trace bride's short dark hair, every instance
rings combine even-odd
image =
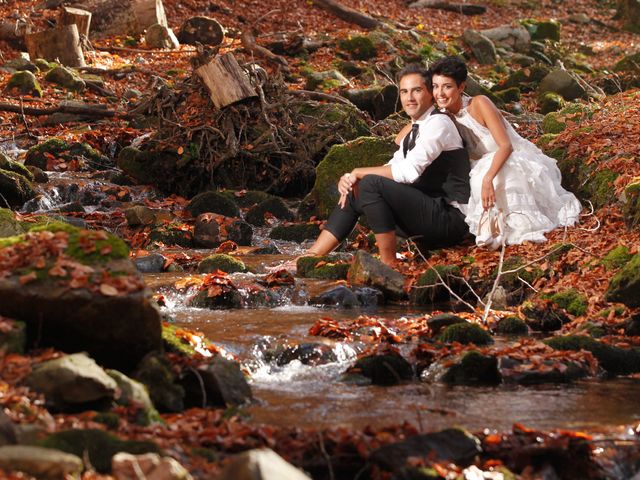
[[[432,77],[429,70],[422,65],[418,63],[412,63],[407,65],[398,72],[396,76],[396,80],[398,84],[403,77],[412,74],[417,74],[421,75],[429,91],[431,91],[432,87]]]
[[[465,63],[460,56],[447,56],[436,61],[430,66],[429,71],[432,77],[435,75],[439,75],[453,78],[458,86],[467,79],[468,71]]]

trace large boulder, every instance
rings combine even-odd
[[[135,266],[128,258],[128,250],[123,241],[103,231],[88,231],[57,222],[33,226],[26,234],[0,240],[0,314],[23,321],[27,324],[28,343],[32,346],[52,346],[66,352],[86,351],[102,365],[126,370],[131,369],[147,352],[161,348],[161,324],[159,312],[151,301],[151,296]]]
[[[562,69],[556,69],[545,76],[540,83],[538,89],[540,94],[551,92],[559,94],[566,100],[571,101],[583,97],[586,93],[586,91],[570,73]]]
[[[501,47],[510,50],[521,53],[526,53],[529,51],[531,43],[531,36],[529,32],[525,27],[519,25],[514,27],[510,26],[501,26],[490,29],[480,31],[480,33],[492,41],[497,47]]]
[[[491,40],[486,36],[479,32],[468,28],[463,34],[463,39],[465,42],[471,49],[475,57],[480,64],[495,65],[497,58],[497,54],[495,46]]]
[[[383,86],[379,86],[363,89],[348,89],[340,94],[349,100],[361,110],[368,112],[374,120],[378,121],[383,119],[394,113],[398,110],[399,102],[399,93],[397,85],[391,84]]]
[[[186,401],[195,406],[211,406],[226,407],[240,405],[252,401],[252,395],[250,387],[239,366],[236,362],[217,356],[208,365],[198,368],[197,371],[187,372],[182,380],[182,384],[185,388],[187,395]]]

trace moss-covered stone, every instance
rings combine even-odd
[[[384,354],[380,355],[371,355],[360,358],[353,367],[347,373],[358,373],[370,379],[372,384],[385,386],[394,385],[406,380],[410,380],[414,375],[413,370],[408,361],[398,354]]]
[[[350,264],[338,261],[332,256],[324,256],[320,257],[300,257],[296,263],[296,272],[299,277],[333,280],[346,279]]]
[[[161,412],[181,412],[184,408],[184,399],[185,393],[183,388],[176,383],[176,376],[173,371],[169,362],[160,354],[156,353],[152,353],[144,357],[136,369],[132,374],[132,377],[146,386],[154,406]]]
[[[546,272],[537,266],[531,266],[506,274],[501,274],[500,283],[504,289],[508,292],[515,290],[521,287],[522,283],[521,279],[530,284],[532,284],[544,276]],[[520,257],[516,255],[505,259],[502,268],[502,272],[510,271],[518,269],[528,263]],[[492,284],[497,274],[497,267],[489,277]]]
[[[591,113],[589,107],[580,103],[571,103],[559,111],[548,113],[544,118],[542,124],[543,133],[552,133],[557,134],[563,132],[567,125],[566,121],[578,122],[583,118],[588,118]]]
[[[492,90],[502,90],[513,87],[518,87],[522,93],[523,92],[534,90],[542,79],[548,74],[550,70],[547,66],[539,65],[534,65],[528,68],[516,70],[503,81],[496,85]]]
[[[479,352],[471,350],[465,353],[459,361],[450,367],[442,377],[441,381],[448,384],[461,385],[495,385],[501,383],[501,376],[498,370],[498,363],[496,358],[488,355],[483,355]]]
[[[215,213],[229,217],[237,217],[241,214],[236,203],[218,191],[209,191],[203,192],[193,197],[185,209],[194,217],[196,217],[200,214],[210,212]]]
[[[605,168],[589,175],[589,182],[583,186],[587,198],[590,198],[595,208],[599,208],[616,201],[614,183],[618,177],[619,173]]]
[[[352,58],[356,60],[368,60],[377,56],[377,48],[372,38],[362,35],[355,35],[339,41],[338,44],[339,48],[349,53]]]
[[[0,238],[12,237],[20,234],[26,232],[27,227],[22,226],[20,222],[16,220],[15,215],[12,210],[5,208],[0,208]]]
[[[37,79],[33,73],[29,71],[18,71],[12,75],[6,87],[7,90],[16,90],[21,94],[26,95],[30,95],[34,97],[43,97],[43,91],[37,80]]]
[[[586,296],[580,293],[575,289],[570,289],[563,291],[547,296],[549,300],[559,307],[564,309],[569,313],[575,316],[580,316],[586,313],[588,305]]]
[[[177,223],[170,223],[168,224],[156,227],[150,232],[149,239],[152,243],[152,247],[167,245],[175,245],[187,248],[193,247],[193,233],[191,230],[185,229],[183,224]]]
[[[114,455],[119,452],[127,452],[132,454],[161,453],[160,448],[152,442],[148,441],[122,440],[114,435],[98,429],[78,429],[56,432],[40,442],[40,446],[59,450],[76,455],[81,458],[87,457],[93,467],[100,473],[107,474],[111,472],[111,462]]]
[[[58,85],[62,86],[70,91],[79,92],[83,91],[86,87],[86,83],[72,69],[61,66],[57,66],[50,70],[45,76],[45,80]]]
[[[47,170],[48,162],[51,157],[59,158],[67,162],[76,161],[80,168],[88,167],[92,169],[101,169],[113,167],[113,162],[108,158],[86,143],[75,142],[70,143],[58,138],[51,138],[42,143],[30,148],[27,153],[24,162],[26,166],[35,166],[43,170]]]
[[[27,201],[36,196],[36,193],[30,181],[24,176],[18,173],[12,171],[0,169],[0,194],[3,198],[3,201],[14,207],[20,207]]]
[[[308,74],[305,86],[305,89],[310,91],[319,90],[332,90],[343,86],[348,85],[349,81],[341,73],[336,70],[328,70],[330,71],[316,72],[312,72]]]
[[[620,245],[612,249],[602,258],[601,263],[607,270],[611,270],[620,268],[624,266],[633,256],[629,251],[628,247]]]
[[[104,425],[109,429],[117,429],[119,425],[120,421],[120,416],[113,412],[99,412],[91,419],[95,422],[100,423]]]
[[[7,155],[1,152],[0,153],[0,169],[14,172],[19,174],[25,177],[30,181],[34,181],[34,177],[31,171],[21,163],[14,161]]]
[[[461,275],[460,267],[456,265],[437,265],[422,273],[415,284],[410,293],[410,302],[419,305],[430,305],[436,302],[450,299],[450,292],[441,283],[440,276],[447,285],[455,291],[459,289],[460,281],[454,278]]]
[[[306,125],[305,134],[306,146],[314,157],[321,153],[326,151],[326,145],[334,143],[342,143],[369,134],[369,126],[362,112],[354,106],[350,104],[332,102],[324,103],[309,101],[303,103],[290,105],[294,121]]]
[[[600,342],[589,336],[573,335],[563,336],[553,337],[544,341],[544,343],[557,350],[569,350],[573,351],[586,350],[591,352],[597,359],[600,364],[608,373],[624,375],[640,372],[640,350],[636,348],[625,349]]]
[[[625,265],[611,280],[605,296],[606,300],[612,302],[620,302],[632,308],[640,306],[640,254],[636,254]]]
[[[632,179],[625,188],[624,195],[623,215],[627,224],[631,229],[640,226],[640,176]]]
[[[531,19],[525,19],[520,22],[529,32],[532,40],[536,41],[548,39],[555,41],[560,41],[560,23],[554,20],[546,20],[542,21]]]
[[[553,302],[548,301],[527,301],[522,304],[521,309],[522,313],[525,317],[525,321],[531,330],[536,331],[549,332],[561,329],[563,325],[571,321],[565,312],[552,303]]]
[[[508,103],[515,102],[520,100],[520,89],[516,87],[512,87],[507,89],[498,91],[495,92],[495,95],[503,101],[501,102]]]
[[[270,238],[274,239],[290,241],[301,243],[306,240],[315,239],[320,233],[320,229],[318,223],[301,223],[303,224],[281,225],[273,228],[269,235]]]
[[[249,208],[261,203],[272,198],[277,198],[275,196],[262,191],[257,190],[239,191],[226,190],[221,193],[236,204],[241,208]]]
[[[496,330],[497,333],[503,335],[525,335],[528,333],[528,329],[527,325],[523,320],[516,316],[509,316],[500,320],[497,325]]]
[[[560,94],[553,92],[545,92],[538,98],[538,103],[542,114],[546,114],[557,111],[561,109],[566,105],[566,101],[564,99]]]
[[[219,270],[229,273],[241,272],[245,272],[247,269],[243,262],[227,254],[213,254],[203,259],[198,265],[197,269],[198,273],[210,273]]]
[[[340,145],[334,145],[316,168],[316,178],[313,188],[304,202],[311,203],[314,207],[311,211],[321,218],[326,218],[336,205],[339,197],[337,186],[338,180],[344,173],[352,171],[355,167],[364,167],[379,166],[388,162],[397,148],[392,138],[363,137]]]
[[[117,159],[117,166],[123,170],[124,172],[142,183],[149,184],[155,183],[158,178],[157,172],[162,161],[160,157],[152,152],[145,152],[133,147],[125,147],[120,152]]]
[[[640,71],[640,52],[637,52],[626,56],[615,64],[614,68],[613,66],[614,71],[620,72],[623,71],[636,72]]]
[[[555,133],[546,133],[539,137],[536,143],[536,145],[542,150],[546,152],[554,148],[550,144],[559,136]]]
[[[136,410],[134,414],[134,422],[139,425],[147,426],[153,423],[162,423],[163,421],[153,404],[150,397],[146,386],[139,382],[130,378],[118,371],[109,369],[105,372],[117,383],[120,394],[116,401],[117,404]]]
[[[457,342],[463,344],[487,345],[493,343],[493,339],[489,333],[477,324],[466,322],[448,326],[444,330],[438,337],[439,341],[447,343]]]
[[[0,352],[3,352],[4,354],[15,353],[21,354],[25,352],[27,339],[26,330],[26,323],[19,321],[4,319],[3,328],[0,329]]]
[[[245,220],[249,223],[254,225],[261,226],[265,226],[265,215],[267,213],[280,220],[292,221],[294,216],[282,199],[278,197],[272,196],[259,203],[248,211],[245,216]]]

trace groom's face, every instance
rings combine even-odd
[[[423,76],[417,73],[413,73],[403,76],[400,80],[399,86],[401,103],[405,112],[414,121],[419,119],[428,109],[432,104],[433,98],[426,85]]]

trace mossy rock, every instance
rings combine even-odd
[[[628,247],[620,245],[612,249],[604,256],[600,262],[608,270],[612,270],[620,268],[624,266],[634,256],[629,251]]]
[[[589,107],[580,103],[571,103],[557,112],[552,112],[545,115],[542,124],[542,129],[544,133],[552,133],[557,134],[563,132],[567,126],[567,121],[577,122],[579,123],[582,118],[588,118],[591,112]]]
[[[519,88],[515,87],[512,87],[504,90],[496,91],[495,94],[503,103],[507,103],[516,102],[520,100],[521,93]]]
[[[420,275],[410,293],[410,303],[418,305],[431,305],[435,302],[449,300],[451,295],[448,289],[441,285],[439,275],[452,290],[458,294],[462,293],[461,288],[461,281],[452,277],[459,277],[461,273],[460,267],[456,265],[438,265],[427,270]]]
[[[392,138],[363,137],[340,145],[334,145],[316,168],[316,178],[313,188],[303,203],[313,205],[312,211],[320,218],[327,218],[337,204],[339,197],[337,186],[338,180],[344,173],[352,171],[355,167],[369,167],[383,165],[390,160],[397,148]]]
[[[270,238],[301,243],[306,240],[311,240],[316,238],[320,233],[320,229],[318,223],[301,223],[303,224],[281,225],[273,228],[269,235]]]
[[[5,71],[13,73],[17,71],[29,71],[35,74],[40,70],[36,64],[25,58],[21,57],[17,57],[2,64],[1,68]]]
[[[563,310],[559,308],[549,301],[533,302],[528,301],[523,303],[521,308],[522,312],[525,317],[525,321],[531,330],[536,331],[549,332],[561,329],[564,324],[568,323],[570,319]]]
[[[370,379],[372,384],[377,385],[386,386],[395,385],[407,380],[411,380],[414,376],[413,370],[409,362],[400,355],[396,354],[384,354],[380,355],[371,355],[360,358],[353,367],[349,369],[349,373],[355,373],[353,370]]]
[[[111,462],[114,455],[119,452],[127,452],[132,454],[161,453],[160,448],[151,441],[122,440],[114,435],[99,429],[75,429],[54,433],[38,443],[38,445],[47,448],[52,448],[76,455],[81,458],[87,456],[90,463],[99,473],[107,474],[111,472]]]
[[[50,62],[45,59],[41,58],[37,58],[34,63],[41,72],[46,72],[58,66],[60,65],[56,62]]]
[[[511,335],[518,336],[527,335],[529,330],[527,324],[523,320],[516,316],[510,316],[500,319],[496,327],[496,333],[503,335]]]
[[[539,97],[538,102],[542,114],[546,114],[557,111],[561,109],[566,105],[566,101],[564,99],[560,94],[552,92],[545,92]]]
[[[471,350],[465,353],[460,360],[449,368],[440,380],[445,383],[456,385],[498,385],[501,381],[501,375],[498,369],[498,363],[496,358],[489,355],[484,355],[479,352]]]
[[[0,169],[5,170],[11,171],[19,174],[23,176],[33,183],[34,177],[31,171],[21,163],[14,161],[7,155],[1,152],[0,153]]]
[[[500,283],[507,292],[511,292],[520,288],[522,284],[520,278],[530,284],[532,284],[545,275],[545,271],[536,266],[532,266],[507,274],[503,274],[500,279]],[[519,256],[513,256],[504,260],[502,271],[508,271],[517,269],[524,266],[527,262]],[[498,272],[497,267],[491,274],[489,278],[491,283],[493,283],[497,275]]]
[[[587,168],[582,175],[587,176],[589,180],[579,192],[583,196],[591,200],[595,208],[600,208],[617,201],[614,185],[619,173],[605,168],[590,174]]]
[[[9,325],[4,325],[10,328],[4,328],[0,330],[0,352],[7,354],[13,353],[22,354],[25,352],[27,340],[26,328],[26,324],[20,321],[12,320]]]
[[[71,69],[61,66],[57,66],[50,70],[45,76],[45,80],[58,85],[62,86],[70,91],[79,92],[83,91],[86,87],[86,83]]]
[[[302,257],[298,259],[296,263],[298,276],[304,278],[311,278],[331,280],[347,279],[347,273],[350,267],[350,263],[336,262],[335,258],[331,256],[322,256],[320,257]],[[320,267],[316,265],[321,264]]]
[[[439,341],[447,343],[457,342],[463,344],[470,344],[472,343],[479,346],[494,343],[491,334],[475,323],[464,322],[466,323],[459,323],[446,327],[442,333],[438,337]]]
[[[549,39],[557,42],[560,41],[560,23],[554,20],[548,20],[540,21],[532,19],[525,19],[520,22],[529,32],[533,41],[536,41]]]
[[[170,352],[179,354],[186,357],[192,357],[200,355],[191,344],[179,337],[177,332],[181,328],[163,321],[162,330],[162,339],[166,350]],[[203,342],[207,345],[212,344],[206,337]]]
[[[42,143],[30,148],[27,153],[24,162],[26,166],[35,166],[43,170],[47,170],[48,160],[51,156],[65,160],[67,162],[76,161],[81,168],[98,169],[105,169],[113,167],[113,162],[107,157],[86,143],[75,142],[70,143],[58,138],[51,138]]]
[[[175,245],[186,248],[193,247],[193,233],[189,230],[184,230],[182,225],[173,223],[160,226],[153,229],[150,233],[148,238],[154,246],[158,246],[160,244],[165,245]]]
[[[227,273],[243,272],[247,271],[245,264],[241,261],[227,254],[213,254],[203,259],[198,265],[197,269],[198,273],[210,273],[219,270],[223,271]]]
[[[3,198],[3,201],[14,207],[20,207],[26,202],[36,196],[36,193],[30,181],[24,176],[18,173],[12,171],[0,169],[0,194]]]
[[[211,212],[230,217],[240,217],[240,212],[237,204],[221,193],[216,191],[207,191],[199,194],[192,198],[186,208],[186,209],[194,218],[203,213]]]
[[[501,98],[497,96],[493,90],[498,90],[504,90],[512,87],[521,88],[517,85],[511,85],[497,86],[492,90],[484,86],[480,81],[475,79],[473,76],[469,75],[466,82],[465,93],[471,96],[483,95],[488,97],[498,108],[504,107],[504,103]]]
[[[26,232],[27,228],[21,224],[17,219],[16,221],[15,215],[12,210],[4,208],[0,208],[0,238],[9,237],[15,236]]]
[[[544,343],[557,350],[568,350],[573,351],[586,350],[592,353],[598,361],[601,367],[611,374],[618,375],[624,375],[636,373],[640,372],[640,349],[636,348],[625,349],[600,342],[589,336],[575,335],[560,336],[553,337],[544,341]]]
[[[586,313],[588,305],[587,297],[585,295],[581,294],[575,289],[570,289],[545,296],[553,303],[569,313],[575,316],[580,316]]]
[[[611,280],[604,299],[610,302],[620,302],[631,308],[640,307],[640,254],[635,254]]]
[[[546,153],[553,149],[553,145],[549,145],[558,137],[558,133],[545,133],[539,137],[536,143],[537,146]]]
[[[315,72],[308,73],[305,88],[305,89],[310,91],[319,90],[332,90],[349,84],[348,79],[343,76],[339,71],[335,70],[327,70],[329,71]]]
[[[169,190],[174,181],[183,180],[176,176],[177,165],[179,157],[176,152],[170,151],[143,151],[133,147],[125,147],[120,152],[117,158],[117,166],[128,175],[143,184],[153,184],[165,190]],[[189,191],[186,184],[184,190],[179,191],[185,193]]]
[[[364,89],[349,89],[341,92],[341,95],[349,100],[361,110],[369,113],[374,120],[381,120],[395,113],[399,107],[399,93],[397,85],[391,84],[386,85],[379,85]]]
[[[176,376],[169,361],[159,353],[154,352],[145,356],[132,374],[132,378],[145,385],[147,389],[154,406],[161,412],[181,412],[184,408],[184,401],[185,393],[183,388],[176,383]]]
[[[362,35],[355,35],[339,41],[337,46],[342,50],[347,51],[354,60],[368,60],[377,56],[377,49],[374,40],[368,36]]]
[[[248,223],[259,226],[263,226],[266,224],[265,219],[265,214],[268,213],[280,220],[290,221],[294,219],[294,216],[282,199],[278,197],[272,196],[259,203],[248,211],[245,216],[245,219]]]
[[[503,90],[508,88],[517,87],[523,92],[535,90],[540,82],[550,71],[549,67],[538,64],[525,69],[521,69],[517,70],[510,75],[502,82],[501,82],[491,89],[494,90]]]
[[[624,195],[623,215],[629,228],[637,228],[640,224],[640,176],[632,179],[625,188]]]
[[[619,72],[623,71],[636,72],[636,73],[640,71],[640,51],[630,55],[625,56],[622,60],[618,61],[613,68],[614,71]]]
[[[238,192],[230,190],[226,190],[221,193],[230,200],[237,204],[241,208],[247,208],[255,206],[267,200],[278,197],[259,190],[251,190]]]
[[[116,403],[123,406],[137,408],[135,415],[135,423],[143,426],[147,426],[153,423],[162,423],[163,421],[152,402],[147,389],[145,385],[128,377],[117,370],[108,369],[106,372],[117,384],[121,395],[116,399]]]
[[[11,90],[16,89],[20,94],[33,96],[39,98],[43,96],[43,91],[37,80],[37,79],[33,73],[29,71],[18,71],[12,75],[6,87],[6,90]]]

